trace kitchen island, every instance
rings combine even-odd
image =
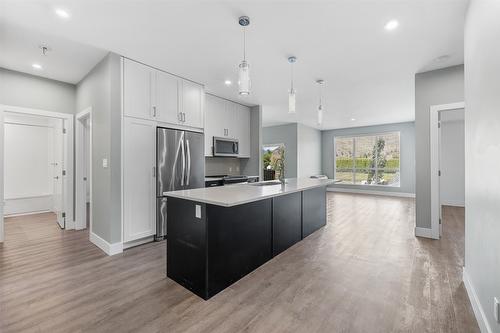
[[[335,181],[326,179],[297,178],[287,179],[285,185],[278,182],[266,182],[166,192],[167,200],[167,276],[204,299],[208,299],[288,248],[322,227],[326,224],[326,187]]]

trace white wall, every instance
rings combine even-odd
[[[41,117],[5,113],[4,131],[5,135],[4,175],[5,179],[4,183],[5,209],[5,215],[52,210],[54,185],[53,180],[54,167],[52,163],[54,162],[54,127],[57,120]]]
[[[297,168],[298,177],[309,177],[313,175],[321,174],[322,167],[321,162],[322,138],[321,131],[298,123],[298,133],[297,148],[298,152],[297,159],[298,159]]]
[[[440,185],[440,199],[442,205],[464,206],[465,202],[465,144],[464,139],[465,135],[464,120],[464,110],[440,111],[441,131],[440,169],[441,170]]]
[[[499,41],[500,31],[500,0],[472,0],[467,13],[465,33],[465,131],[466,166],[465,183],[465,258],[464,281],[482,331],[500,333],[500,324],[495,319],[493,313],[493,297],[500,298],[500,177],[498,172],[500,163],[500,45]]]

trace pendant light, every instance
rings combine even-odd
[[[239,77],[238,83],[239,87],[239,94],[245,96],[250,94],[251,83],[250,79],[249,70],[249,65],[246,59],[246,42],[245,29],[250,23],[249,17],[245,16],[241,16],[238,21],[239,25],[243,27],[243,59],[239,66],[239,73],[238,77]]]
[[[317,85],[318,83],[319,91],[319,104],[317,110],[317,122],[321,127],[323,120],[323,116],[324,108],[322,102],[322,85],[324,84],[324,80],[320,80],[322,79],[316,81]]]
[[[291,84],[289,94],[288,104],[289,108],[288,111],[291,115],[296,113],[296,92],[294,88],[293,81],[293,65],[296,61],[296,57],[292,56],[288,58],[288,62],[290,63],[291,73]]]

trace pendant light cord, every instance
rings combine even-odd
[[[246,38],[245,27],[243,27],[243,46],[244,56],[243,60],[246,61]]]
[[[294,90],[294,86],[293,84],[294,78],[293,73],[294,75],[293,68],[294,64],[292,62],[291,64],[291,92],[292,94]]]

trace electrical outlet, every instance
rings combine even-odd
[[[500,323],[500,303],[499,299],[500,298],[494,297],[494,316],[497,323]]]
[[[201,205],[195,205],[195,217],[201,219]]]

